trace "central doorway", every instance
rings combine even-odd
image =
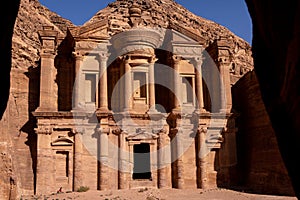
[[[133,146],[134,156],[134,160],[133,179],[151,179],[150,157],[150,144],[146,143],[142,143],[140,144],[136,144]]]

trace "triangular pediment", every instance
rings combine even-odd
[[[170,28],[172,29],[172,40],[175,42],[182,43],[197,44],[201,44],[201,45],[205,44],[206,40],[198,34],[197,34],[193,32],[187,28],[179,25],[180,24],[170,24]]]
[[[76,37],[87,38],[107,38],[108,36],[108,20],[106,19],[102,19],[104,20],[98,20],[92,23],[87,24],[77,28],[76,30],[71,31],[72,35]]]

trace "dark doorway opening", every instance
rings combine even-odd
[[[133,175],[133,179],[151,179],[150,160],[150,145],[147,143],[140,143],[142,144],[137,144],[133,146],[134,156],[134,164]]]

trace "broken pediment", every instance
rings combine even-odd
[[[169,45],[169,51],[176,55],[179,55],[187,59],[196,57],[202,55],[202,51],[204,50],[203,46],[192,38],[176,30],[170,30],[168,36],[169,34],[170,39],[168,40],[170,41],[172,45]]]
[[[108,20],[106,19],[102,19],[104,20],[99,20],[94,22],[87,25],[84,25],[76,29],[76,31],[72,31],[70,32],[75,35],[72,36],[76,37],[87,38],[104,39],[108,38]]]
[[[171,23],[169,27],[170,28],[172,29],[172,40],[174,41],[190,43],[195,43],[203,45],[205,44],[206,40],[198,34],[195,33],[185,27],[182,26],[178,24],[172,23]]]

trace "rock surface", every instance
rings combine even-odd
[[[278,141],[280,151],[292,181],[297,198],[300,198],[300,164],[298,161],[300,150],[299,139],[300,141],[300,92],[299,94],[300,83],[299,79],[300,69],[300,2],[295,0],[283,2],[252,0],[246,0],[253,23],[253,49],[254,65],[262,94],[262,98],[268,113]]]
[[[12,48],[12,60],[11,83],[10,94],[7,108],[0,123],[0,147],[3,163],[0,167],[0,178],[1,176],[0,189],[4,188],[3,197],[5,199],[10,196],[12,198],[22,195],[32,194],[34,191],[36,163],[36,136],[34,132],[35,122],[30,113],[36,109],[38,105],[38,94],[39,60],[39,52],[41,45],[38,36],[37,31],[42,29],[44,25],[53,26],[59,33],[62,37],[66,33],[67,27],[75,27],[71,22],[59,16],[43,6],[36,0],[21,0],[18,16],[15,25]],[[149,27],[158,25],[164,28],[169,28],[170,22],[182,25],[188,30],[201,36],[209,43],[222,36],[232,40],[232,48],[233,58],[237,68],[243,68],[247,70],[234,72],[239,78],[247,71],[252,70],[252,55],[250,45],[224,27],[195,15],[171,0],[148,0],[141,4],[144,10],[144,25]],[[99,12],[87,22],[83,26],[93,23],[98,20],[103,20],[108,19],[109,27],[109,33],[112,35],[129,28],[128,23],[128,8],[133,1],[118,0],[114,3],[109,4],[108,7]]]
[[[10,75],[10,89],[9,98],[5,112],[0,122],[0,153],[1,157],[0,166],[0,199],[15,199],[22,194],[30,194],[34,193],[35,171],[36,160],[33,158],[36,153],[35,144],[34,123],[30,123],[31,116],[30,112],[33,111],[38,103],[38,94],[33,93],[29,93],[31,87],[39,87],[38,82],[34,84],[29,84],[29,76],[39,76],[38,68],[39,62],[39,56],[40,42],[38,36],[37,31],[41,29],[43,25],[55,26],[55,28],[60,34],[64,34],[67,26],[72,27],[72,23],[44,7],[36,0],[21,0],[17,17],[15,22],[14,27],[11,49],[12,49],[11,61],[7,71],[11,70]],[[6,76],[5,68],[2,68],[3,76],[1,79],[1,90],[9,87],[8,83],[4,83]],[[4,93],[1,93],[1,98],[5,99]]]

